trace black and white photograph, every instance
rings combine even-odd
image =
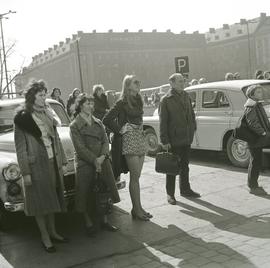
[[[270,268],[270,2],[266,0],[250,1],[223,1],[203,0],[178,1],[80,0],[75,1],[65,0],[1,0],[0,7],[0,268]]]

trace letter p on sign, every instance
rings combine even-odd
[[[175,64],[176,72],[179,73],[184,74],[188,74],[189,72],[189,61],[188,56],[184,56],[180,57],[175,57]]]

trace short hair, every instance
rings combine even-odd
[[[184,76],[182,74],[178,73],[176,73],[172,74],[169,78],[168,81],[174,83],[176,79],[176,77],[177,77],[181,76],[183,79],[184,81]]]
[[[97,96],[97,92],[100,90],[104,90],[103,91],[105,90],[103,85],[101,84],[97,84],[93,86],[93,95],[96,96]]]
[[[47,88],[44,81],[42,80],[38,80],[40,81],[31,81],[24,93],[25,97],[25,107],[28,112],[33,112],[33,106],[35,102],[35,97],[38,92],[46,91],[44,92],[47,93]]]
[[[255,79],[261,79],[259,78],[258,77],[258,76],[263,75],[263,71],[261,70],[256,70],[255,73]]]
[[[75,108],[75,112],[74,116],[76,117],[81,111],[81,106],[87,101],[92,102],[90,101],[94,101],[94,100],[93,96],[89,95],[84,94],[86,93],[81,93],[81,95],[80,93],[76,99],[75,104],[76,102]]]
[[[229,72],[225,74],[225,80],[233,80],[234,79],[234,75],[231,73]]]
[[[252,98],[252,97],[254,94],[256,90],[256,89],[261,88],[263,89],[261,85],[257,84],[253,85],[252,85],[248,87],[246,91],[246,95],[248,98]]]

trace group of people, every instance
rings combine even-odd
[[[83,215],[86,232],[89,236],[95,235],[100,228],[109,231],[115,232],[119,229],[110,223],[106,213],[99,215],[96,209],[94,189],[97,182],[102,183],[108,190],[114,204],[121,201],[114,181],[123,173],[130,172],[129,191],[132,205],[131,214],[133,220],[148,221],[154,216],[144,208],[141,201],[140,186],[140,179],[147,147],[145,143],[143,127],[143,100],[140,94],[140,82],[135,75],[126,75],[123,80],[121,96],[111,109],[103,96],[104,90],[101,84],[94,87],[93,96],[85,95],[74,89],[72,95],[77,95],[74,107],[74,117],[70,127],[70,134],[75,150],[75,159],[76,187],[75,206],[77,211]],[[42,245],[47,252],[55,252],[54,243],[66,243],[70,241],[56,231],[54,213],[66,211],[63,193],[64,189],[63,176],[66,172],[67,160],[57,130],[58,122],[45,104],[47,89],[43,81],[30,83],[25,95],[25,104],[17,112],[14,119],[15,131],[15,144],[18,162],[23,178],[23,189],[25,201],[25,213],[29,216],[34,216],[40,231]],[[170,89],[166,95],[161,99],[159,106],[160,128],[160,139],[163,150],[170,151],[179,157],[179,184],[181,196],[192,198],[199,198],[200,194],[192,190],[189,180],[189,160],[191,146],[196,128],[196,120],[189,94],[184,91],[186,84],[183,75],[176,73],[169,77]],[[270,137],[270,125],[261,103],[263,97],[261,85],[256,85],[248,88],[246,94],[248,99],[245,105],[245,111],[247,122],[251,129],[264,139],[261,143],[249,144],[251,155],[248,173],[248,185],[252,194],[264,194],[263,189],[257,185],[261,163],[262,147],[268,144]],[[176,176],[166,174],[166,190],[168,204],[176,205],[175,190]],[[108,132],[113,133],[111,141],[111,160],[109,154]]]

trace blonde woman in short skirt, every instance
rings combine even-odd
[[[118,153],[124,156],[130,175],[129,191],[131,196],[132,206],[131,214],[133,219],[145,221],[150,221],[148,220],[154,216],[144,210],[141,203],[140,192],[140,186],[139,182],[146,152],[146,144],[143,129],[143,101],[141,95],[139,94],[140,90],[140,83],[134,75],[126,75],[123,81],[121,97],[104,117],[103,122],[110,130],[114,132],[114,135],[122,137],[122,145]]]

